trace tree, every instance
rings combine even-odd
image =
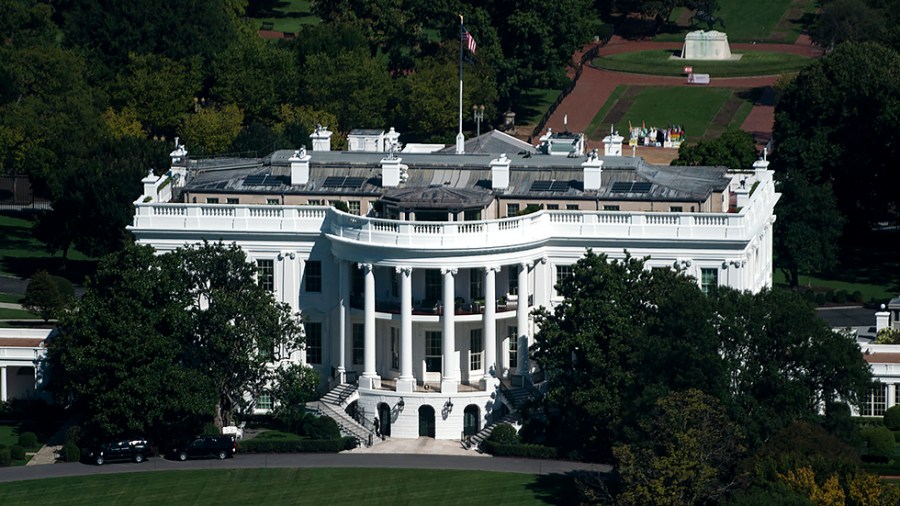
[[[856,42],[862,42],[882,39],[885,35],[885,19],[881,12],[873,8],[863,0],[835,0],[823,3],[822,9],[811,29],[811,38],[816,44],[829,50],[833,49],[837,44],[847,41]]]
[[[205,154],[217,154],[225,152],[232,144],[237,137],[241,130],[244,117],[243,112],[236,104],[228,104],[221,107],[215,106],[200,107],[195,113],[185,117],[179,130],[186,142],[197,152]]]
[[[343,51],[336,56],[317,54],[309,56],[303,78],[303,89],[310,102],[320,109],[334,114],[338,121],[337,129],[347,131],[352,128],[363,128],[384,127],[388,117],[388,106],[391,95],[391,81],[386,68],[378,59],[371,58],[367,51]]]
[[[756,149],[752,134],[741,130],[729,129],[718,138],[700,141],[695,144],[683,144],[679,149],[679,157],[672,161],[672,165],[689,166],[725,166],[733,170],[750,169],[756,158]]]
[[[320,379],[319,374],[313,368],[300,364],[292,364],[286,367],[282,367],[275,370],[271,391],[274,402],[273,415],[285,426],[293,429],[301,422],[306,414],[306,403],[315,398]]]
[[[283,104],[279,107],[274,130],[289,147],[310,146],[310,136],[315,130],[317,125],[330,126],[335,127],[338,123],[336,116],[332,113],[306,106],[294,106]],[[344,136],[333,134],[330,140],[332,150],[339,150],[346,146],[346,140]]]
[[[27,285],[25,295],[23,299],[23,306],[30,310],[37,312],[46,321],[59,317],[71,301],[72,296],[63,292],[56,279],[46,271],[42,270],[34,274]]]
[[[651,420],[642,424],[648,438],[643,445],[634,444],[615,447],[614,453],[619,462],[618,471],[623,481],[623,490],[616,498],[616,504],[659,505],[682,505],[710,503],[724,496],[735,484],[735,468],[744,450],[740,430],[729,418],[720,403],[714,398],[698,390],[693,389],[682,392],[674,392],[657,401],[656,412]]]

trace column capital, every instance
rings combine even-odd
[[[535,262],[536,261],[523,261],[518,264],[520,269],[527,271],[529,269],[534,266]]]
[[[280,260],[284,260],[286,258],[295,259],[297,254],[296,251],[280,251],[277,258]]]
[[[412,269],[412,267],[408,266],[396,266],[395,269],[396,273],[408,276],[411,275]]]
[[[455,276],[458,272],[458,268],[442,267],[440,272],[443,275],[449,274]]]
[[[357,263],[357,268],[363,270],[367,273],[372,272],[373,268],[374,267],[372,263]]]
[[[488,266],[484,267],[486,273],[493,272],[493,273],[497,273],[501,271],[501,266],[497,265],[490,265],[492,266]]]

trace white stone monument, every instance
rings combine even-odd
[[[710,31],[698,30],[686,34],[685,41],[681,54],[681,58],[687,60],[736,60],[740,58],[740,55],[732,55],[728,42],[726,33],[713,30]]]

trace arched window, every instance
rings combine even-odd
[[[419,417],[419,437],[428,437],[435,438],[435,411],[433,407],[429,405],[424,405],[419,407],[418,413]]]

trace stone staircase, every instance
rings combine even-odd
[[[497,399],[509,409],[509,413],[498,421],[488,424],[477,433],[463,442],[463,446],[468,449],[478,450],[482,442],[488,437],[495,426],[504,423],[515,424],[521,421],[520,411],[528,401],[539,393],[534,387],[529,388],[525,387],[517,387],[511,386],[502,382],[498,388],[498,394]]]
[[[307,408],[315,410],[319,414],[327,416],[335,420],[343,435],[356,438],[360,446],[371,446],[381,441],[380,438],[374,438],[374,431],[361,425],[349,415],[345,411],[346,406],[359,398],[356,385],[343,384],[337,386],[324,395],[319,401],[314,401],[307,404]]]
[[[532,391],[524,387],[510,387],[502,384],[499,388],[499,392],[501,396],[501,402],[507,405],[511,412],[518,412],[525,404],[529,400],[533,397]]]
[[[506,423],[509,424],[514,424],[519,421],[520,417],[516,411],[505,416],[498,421],[488,424],[477,433],[464,441],[463,445],[466,449],[475,450],[479,449],[482,442],[488,437],[495,426]]]

